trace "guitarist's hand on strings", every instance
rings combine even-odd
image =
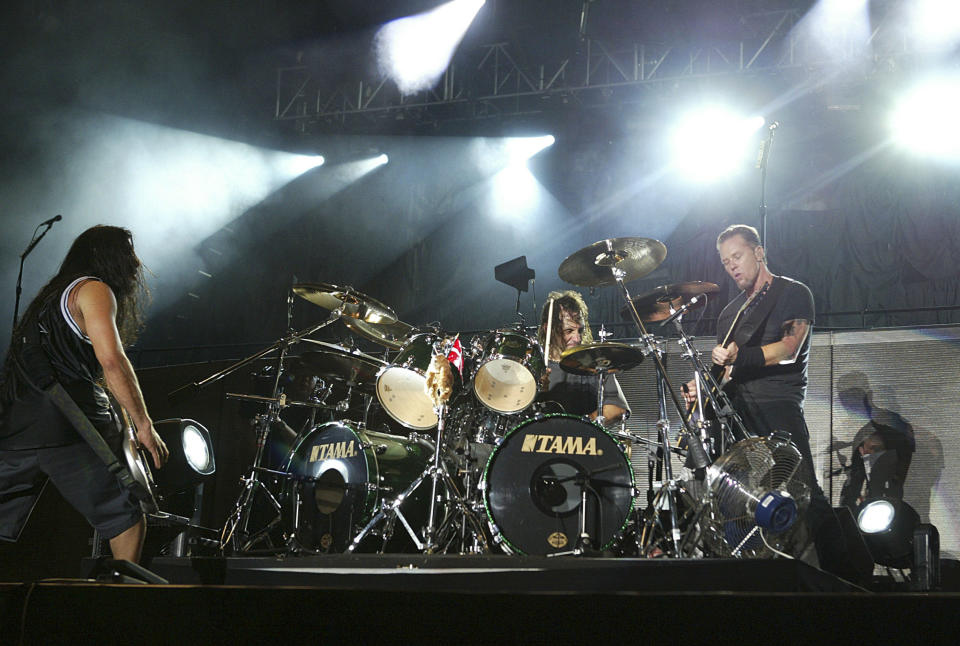
[[[166,463],[170,455],[168,447],[156,432],[151,422],[142,429],[138,428],[136,435],[137,439],[144,449],[150,453],[155,467],[159,469]]]
[[[725,347],[719,345],[715,346],[711,353],[712,362],[717,365],[724,366],[732,365],[736,361],[738,353],[738,347],[736,343],[732,341]]]

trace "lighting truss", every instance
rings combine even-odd
[[[542,112],[553,107],[571,104],[588,108],[641,102],[685,80],[791,74],[792,80],[813,79],[822,74],[838,60],[812,60],[810,46],[794,28],[804,15],[797,8],[744,15],[740,20],[744,36],[741,40],[695,45],[686,42],[625,44],[586,39],[579,51],[554,60],[526,66],[517,63],[522,46],[501,42],[484,45],[478,51],[458,52],[435,88],[404,97],[386,78],[357,78],[334,86],[316,78],[305,64],[277,69],[275,120],[292,123],[302,133],[330,127],[361,127],[388,120],[435,123],[454,120],[477,120]],[[914,53],[914,43],[903,36],[891,14],[876,21],[868,39],[873,53],[873,71],[898,68],[897,59]]]

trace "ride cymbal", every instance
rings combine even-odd
[[[684,282],[659,286],[652,290],[631,300],[643,322],[657,322],[667,319],[671,314],[693,298],[700,295],[719,291],[718,284],[701,281]],[[629,306],[624,306],[620,311],[622,318],[631,319]],[[696,304],[694,308],[702,306],[705,300]]]
[[[312,341],[319,349],[302,353],[299,357],[300,363],[319,377],[340,381],[351,387],[355,387],[366,393],[373,393],[375,386],[378,372],[386,365],[383,361],[356,351],[349,351],[342,347],[320,342]]]
[[[577,251],[569,256],[561,263],[558,272],[561,279],[572,284],[587,287],[612,285],[616,283],[613,268],[622,271],[624,283],[646,276],[659,266],[666,257],[667,250],[663,243],[654,239],[635,237],[625,237],[601,240]]]
[[[640,364],[644,357],[642,351],[630,345],[612,342],[581,345],[564,350],[561,355],[560,366],[567,372],[580,375],[596,375],[599,371],[603,370],[610,374],[630,369]]]
[[[344,318],[343,323],[353,332],[373,342],[395,350],[400,349],[406,339],[413,330],[413,326],[398,320],[391,323],[370,323],[361,319]]]
[[[380,324],[397,322],[397,316],[390,307],[350,287],[345,288],[325,283],[300,283],[293,286],[294,293],[306,300],[314,304],[329,310],[341,310],[344,317],[361,320],[369,323]]]

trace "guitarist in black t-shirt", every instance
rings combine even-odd
[[[732,404],[751,433],[765,436],[779,430],[787,433],[798,448],[813,485],[809,522],[812,533],[816,536],[821,565],[829,570],[838,557],[834,537],[824,538],[816,534],[822,528],[836,529],[831,509],[817,481],[809,443],[809,434],[803,413],[814,310],[813,297],[808,287],[798,281],[773,275],[767,267],[765,253],[756,229],[746,225],[732,225],[718,236],[717,247],[723,267],[742,291],[722,311],[718,320],[718,343],[710,353],[716,372],[721,371]],[[684,390],[688,405],[695,400],[692,382]]]

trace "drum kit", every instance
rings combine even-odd
[[[598,379],[597,411],[602,411],[604,380],[648,360],[656,367],[660,417],[657,441],[635,435],[622,422],[617,429],[551,407],[543,398],[549,353],[522,323],[476,335],[468,341],[435,327],[415,327],[399,320],[391,307],[351,288],[324,283],[303,283],[292,286],[292,294],[330,312],[325,320],[303,331],[292,331],[271,346],[181,390],[196,391],[265,356],[276,353],[270,396],[230,393],[226,396],[264,408],[255,418],[257,449],[236,503],[223,528],[219,545],[224,554],[309,554],[379,552],[547,555],[582,554],[691,556],[683,534],[692,512],[683,511],[684,483],[672,475],[670,455],[684,454],[691,469],[704,469],[719,449],[704,419],[687,414],[666,374],[664,343],[646,332],[645,322],[674,322],[680,331],[681,345],[701,376],[703,404],[726,405],[680,324],[683,313],[701,305],[705,294],[718,290],[716,284],[697,282],[666,285],[634,299],[624,284],[650,274],[666,257],[665,245],[645,237],[602,240],[571,255],[558,267],[561,280],[584,287],[618,286],[626,302],[622,312],[637,325],[639,343],[596,342],[564,350],[559,361],[561,370]],[[648,445],[662,475],[646,511],[636,505],[637,485],[628,452],[635,446]],[[384,348],[382,359],[347,346],[311,340],[311,335],[339,320],[353,333]],[[309,423],[282,445],[282,459],[267,460],[278,444],[277,429],[289,410],[309,411]],[[293,366],[314,376],[315,389],[308,393],[290,392],[280,377]],[[681,413],[683,449],[670,439],[668,413],[671,401]],[[723,438],[738,439],[722,424]]]

